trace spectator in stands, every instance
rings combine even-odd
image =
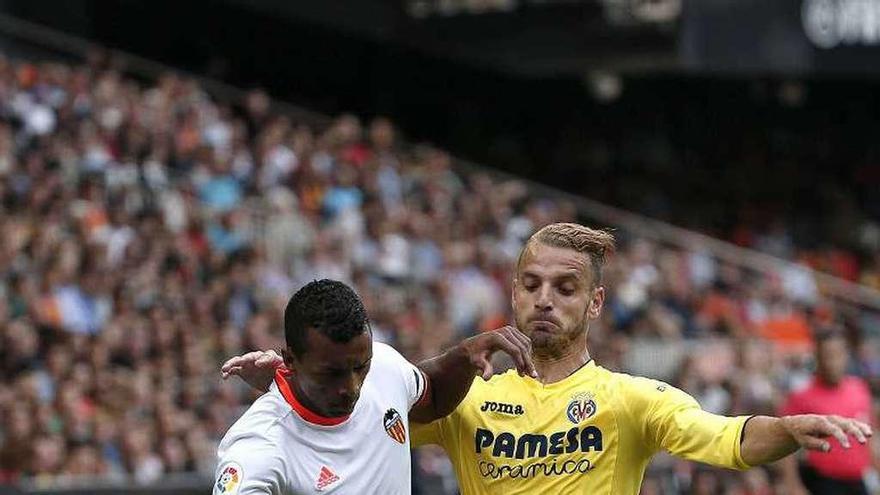
[[[868,422],[873,420],[871,397],[866,383],[860,378],[845,374],[850,360],[846,341],[841,333],[827,331],[816,336],[816,374],[812,382],[805,388],[790,395],[782,408],[782,414],[830,414],[859,419]],[[867,495],[863,479],[871,465],[871,444],[852,444],[849,450],[844,450],[833,440],[830,452],[808,452],[799,469],[795,457],[781,461],[784,479],[790,494],[809,493],[815,495]]]

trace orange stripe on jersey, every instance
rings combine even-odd
[[[297,414],[307,422],[322,426],[333,426],[338,425],[346,421],[351,415],[347,415],[338,417],[326,417],[310,410],[300,402],[297,399],[287,379],[293,373],[285,368],[280,368],[276,370],[274,379],[283,397]]]

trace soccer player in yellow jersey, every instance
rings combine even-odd
[[[441,444],[452,461],[463,494],[544,494],[637,495],[649,459],[661,449],[682,458],[739,470],[775,461],[802,447],[827,451],[838,446],[848,449],[850,436],[863,443],[872,432],[867,424],[836,416],[801,415],[778,418],[762,416],[725,417],[705,412],[691,396],[663,382],[608,371],[591,360],[586,341],[590,322],[600,316],[605,297],[601,276],[606,255],[615,247],[611,234],[575,224],[551,224],[539,230],[527,242],[517,262],[512,298],[516,326],[531,339],[533,361],[539,377],[522,376],[512,371],[483,380],[475,380],[463,401],[451,414],[429,424],[412,424],[412,445]],[[242,375],[250,384],[259,384],[257,362],[274,367],[273,356],[251,353],[249,359],[232,358],[223,370]],[[475,364],[473,371],[485,368],[485,363]]]

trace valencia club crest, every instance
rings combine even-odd
[[[385,413],[383,421],[384,428],[389,436],[400,444],[404,444],[406,440],[406,429],[404,424],[400,415],[396,410],[392,408]]]

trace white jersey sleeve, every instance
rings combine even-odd
[[[213,489],[213,495],[279,495],[283,493],[279,482],[284,479],[284,467],[279,455],[279,450],[261,438],[240,438],[227,449],[221,452]]]
[[[430,392],[430,383],[426,375],[417,367],[404,358],[400,353],[393,348],[385,344],[379,343],[374,343],[374,360],[378,359],[394,368],[402,381],[406,391],[407,397],[407,405],[410,409],[416,404],[425,398]]]
[[[284,409],[288,410],[279,394],[267,393],[260,397],[249,409],[228,431],[218,446],[218,464],[212,495],[281,495],[285,494],[286,472],[286,462],[283,456],[283,450],[279,448],[280,436],[279,421],[284,418]]]

